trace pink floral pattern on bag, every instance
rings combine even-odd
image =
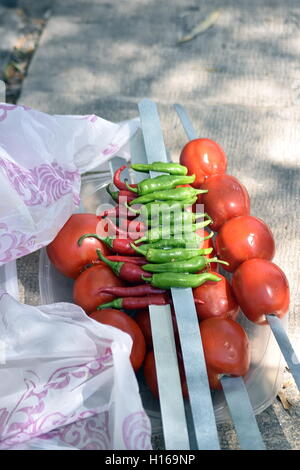
[[[0,264],[5,263],[30,253],[40,248],[41,247],[36,245],[36,236],[30,235],[14,230],[11,231],[5,223],[0,223]]]
[[[82,450],[106,450],[110,448],[111,439],[109,429],[109,414],[107,411],[96,415],[89,411],[81,413],[80,420],[65,426],[53,430],[46,434],[39,436],[42,439],[51,440],[54,438],[60,442]]]
[[[48,207],[63,196],[69,193],[73,193],[73,201],[77,206],[79,203],[79,195],[73,190],[75,182],[79,184],[80,180],[80,175],[78,170],[71,171],[65,170],[55,161],[50,164],[42,164],[32,169],[26,169],[4,158],[0,157],[0,168],[2,168],[11,184],[27,206],[33,206],[40,205],[44,207]]]
[[[67,416],[59,412],[49,414],[45,413],[45,401],[50,391],[59,391],[67,387],[77,387],[96,374],[102,373],[112,366],[112,350],[108,347],[97,351],[99,358],[87,363],[57,369],[50,376],[46,384],[40,385],[38,375],[33,371],[27,371],[27,376],[24,380],[26,390],[14,407],[10,412],[5,408],[0,409],[0,449],[6,449],[17,444],[23,443],[35,437],[48,433],[54,429],[74,422],[83,419],[87,417],[86,412],[82,412],[73,413]],[[97,414],[95,410],[88,410],[89,416]]]
[[[151,430],[148,419],[145,413],[141,411],[139,412],[133,413],[126,417],[123,424],[123,438],[127,449],[130,450],[142,449],[143,450],[151,450]]]

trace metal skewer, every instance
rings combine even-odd
[[[190,449],[188,431],[184,407],[176,350],[170,306],[150,306],[149,309],[158,384],[160,404],[165,444],[166,449],[171,450],[186,449]],[[143,100],[138,104],[147,159],[144,163],[155,161],[167,161],[159,120],[156,107],[150,100]],[[157,176],[157,173],[151,172],[151,177]],[[141,159],[139,155],[139,163]]]
[[[246,450],[265,450],[265,446],[262,439],[257,423],[249,398],[243,378],[239,377],[224,376],[220,379],[223,389],[223,390],[230,414],[236,430],[241,449]]]
[[[295,352],[286,332],[283,327],[282,323],[280,319],[274,315],[266,315],[266,318],[269,324],[277,342],[284,357],[289,369],[292,374],[296,384],[300,391],[300,362]]]
[[[212,401],[208,381],[198,322],[194,301],[191,289],[178,289],[172,288],[171,290],[179,332],[185,371],[197,444],[198,449],[205,450],[215,450],[220,449]],[[139,103],[139,108],[145,144],[146,151],[149,163],[156,161],[168,162],[156,106],[153,102],[146,99]],[[169,392],[174,393],[170,384],[168,384]],[[151,171],[151,176],[155,176],[158,174]],[[155,344],[155,334],[153,334]]]

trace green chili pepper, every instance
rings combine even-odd
[[[153,248],[160,249],[183,248],[198,248],[201,242],[205,240],[209,239],[213,237],[214,233],[212,231],[207,237],[200,237],[196,232],[186,233],[185,237],[181,238],[177,236],[158,240],[158,241],[141,245],[139,247],[135,247],[136,251],[140,250],[140,253],[145,254],[148,249]]]
[[[211,273],[189,274],[181,273],[166,272],[162,273],[153,274],[152,278],[142,276],[142,279],[149,283],[153,286],[165,289],[174,287],[189,288],[195,288],[203,284],[207,281],[214,281],[216,282],[221,281],[221,278]]]
[[[155,242],[140,245],[137,249],[139,248],[141,253],[145,253],[148,249],[153,248],[161,249],[182,248],[198,248],[201,241],[211,237],[211,236],[203,238],[197,234],[193,232],[187,234],[185,238],[169,237],[171,238],[161,239]],[[213,233],[210,234],[213,236]]]
[[[125,181],[126,186],[129,190],[138,194],[139,195],[146,195],[146,194],[161,190],[165,190],[174,188],[179,185],[189,184],[195,182],[195,175],[187,176],[176,176],[164,175],[160,175],[153,178],[149,178],[145,179],[139,183],[138,183],[137,187],[132,187]]]
[[[192,248],[180,248],[164,249],[148,248],[143,246],[137,247],[132,243],[131,246],[135,251],[145,256],[147,260],[152,263],[162,263],[173,262],[182,260],[186,260],[197,256],[206,255],[210,254],[213,250],[213,248],[204,248],[200,249]]]
[[[208,192],[207,190],[196,189],[191,187],[180,187],[173,189],[156,191],[136,198],[134,200],[129,202],[130,206],[134,204],[145,204],[150,202],[159,200],[163,201],[168,200],[178,201],[190,198],[193,198],[199,194],[202,194]]]
[[[185,212],[179,211],[173,212],[173,211],[169,213],[161,214],[157,216],[153,215],[150,220],[149,218],[148,224],[152,227],[168,225],[175,225],[175,224],[179,225],[192,224],[201,216],[205,216],[205,214],[196,215],[192,212]]]
[[[153,215],[148,221],[148,226],[154,227],[161,226],[171,225],[176,225],[180,227],[182,226],[185,228],[186,225],[190,225],[196,222],[199,218],[203,218],[211,221],[213,220],[209,217],[207,213],[195,213],[187,211],[172,211],[169,213],[160,213],[157,215],[153,214]]]
[[[168,173],[172,175],[186,175],[188,171],[186,167],[182,165],[175,163],[158,162],[154,162],[150,164],[132,164],[131,167],[133,170],[141,172],[147,172],[154,171],[164,173]]]
[[[211,219],[210,219],[194,224],[185,224],[171,225],[161,226],[155,227],[147,231],[144,236],[135,241],[137,243],[141,243],[145,241],[153,241],[162,239],[166,239],[170,237],[170,235],[181,234],[193,232],[200,229],[205,227],[211,223]]]
[[[213,262],[224,264],[228,265],[228,263],[224,261],[219,260],[216,257],[212,258],[208,258],[204,256],[197,256],[184,261],[178,261],[166,263],[154,264],[146,264],[142,266],[142,269],[148,272],[158,273],[167,272],[190,273],[197,273],[203,270],[208,265]]]
[[[197,195],[195,197],[187,199],[179,200],[180,201],[169,200],[158,202],[156,201],[147,203],[142,205],[140,209],[133,209],[133,207],[129,207],[127,203],[124,205],[133,212],[137,214],[141,214],[146,217],[151,218],[152,214],[156,215],[184,209],[193,205],[197,200]]]

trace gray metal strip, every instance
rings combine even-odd
[[[159,392],[164,437],[166,450],[186,450],[190,449],[188,432],[178,366],[171,313],[169,306],[150,306],[149,308],[155,358]],[[167,161],[167,157],[161,132],[159,118],[155,104],[148,100],[143,100],[138,104],[144,141],[148,162],[159,161]],[[157,176],[152,171],[151,176]]]
[[[296,384],[300,391],[300,362],[296,354],[285,330],[280,319],[274,315],[266,315],[266,318],[270,326],[278,344],[287,364],[289,369],[292,374]]]
[[[184,289],[172,288],[171,290],[180,337],[181,346],[193,419],[198,449],[205,450],[215,450],[220,449],[213,407],[207,376],[204,356],[195,306],[191,289]],[[150,148],[148,159],[149,163],[160,160],[167,162],[168,159],[160,126],[159,118],[156,106],[154,103],[148,100],[143,100],[139,105],[140,113],[142,109],[141,117],[142,127],[144,130],[144,125],[143,112],[147,117],[152,116],[146,124],[146,128],[150,133],[146,135],[145,144],[146,149]],[[152,171],[150,176],[157,176]]]
[[[223,376],[220,380],[222,385],[227,404],[237,433],[240,444],[241,450],[265,450],[265,446],[262,439],[250,401],[244,381],[242,377],[237,377]]]
[[[198,137],[190,120],[185,109],[182,105],[178,104],[174,104],[174,107],[179,117],[183,127],[189,140],[193,140],[197,138]]]
[[[192,289],[172,288],[171,290],[178,328],[183,359],[193,419],[196,438],[199,450],[220,450],[217,428],[207,374],[203,348],[195,305],[193,296]]]

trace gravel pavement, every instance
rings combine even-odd
[[[197,1],[167,0],[160,2],[153,0],[131,0],[124,2],[110,2],[102,0],[59,0],[51,2],[52,14],[42,34],[38,49],[32,59],[19,102],[49,113],[96,114],[116,122],[137,115],[137,102],[145,96],[158,102],[166,144],[174,160],[178,159],[179,152],[186,139],[171,104],[178,102],[186,106],[199,134],[214,139],[222,145],[229,157],[229,172],[238,177],[247,187],[251,197],[252,213],[266,221],[273,231],[277,244],[276,261],[286,273],[290,282],[292,302],[289,317],[289,335],[300,353],[300,303],[299,296],[300,274],[299,218],[300,182],[299,152],[300,146],[300,5],[298,0],[259,0]],[[300,449],[300,403],[299,396],[287,372],[283,393],[292,405],[286,411],[279,400],[258,416],[258,423],[268,449]],[[38,303],[37,269],[38,255],[34,254],[19,261],[20,287],[27,303]],[[219,426],[222,449],[235,449],[239,447],[232,425]],[[188,42],[177,44],[180,39],[197,27],[205,29],[204,22],[221,7],[219,16],[211,26]]]

